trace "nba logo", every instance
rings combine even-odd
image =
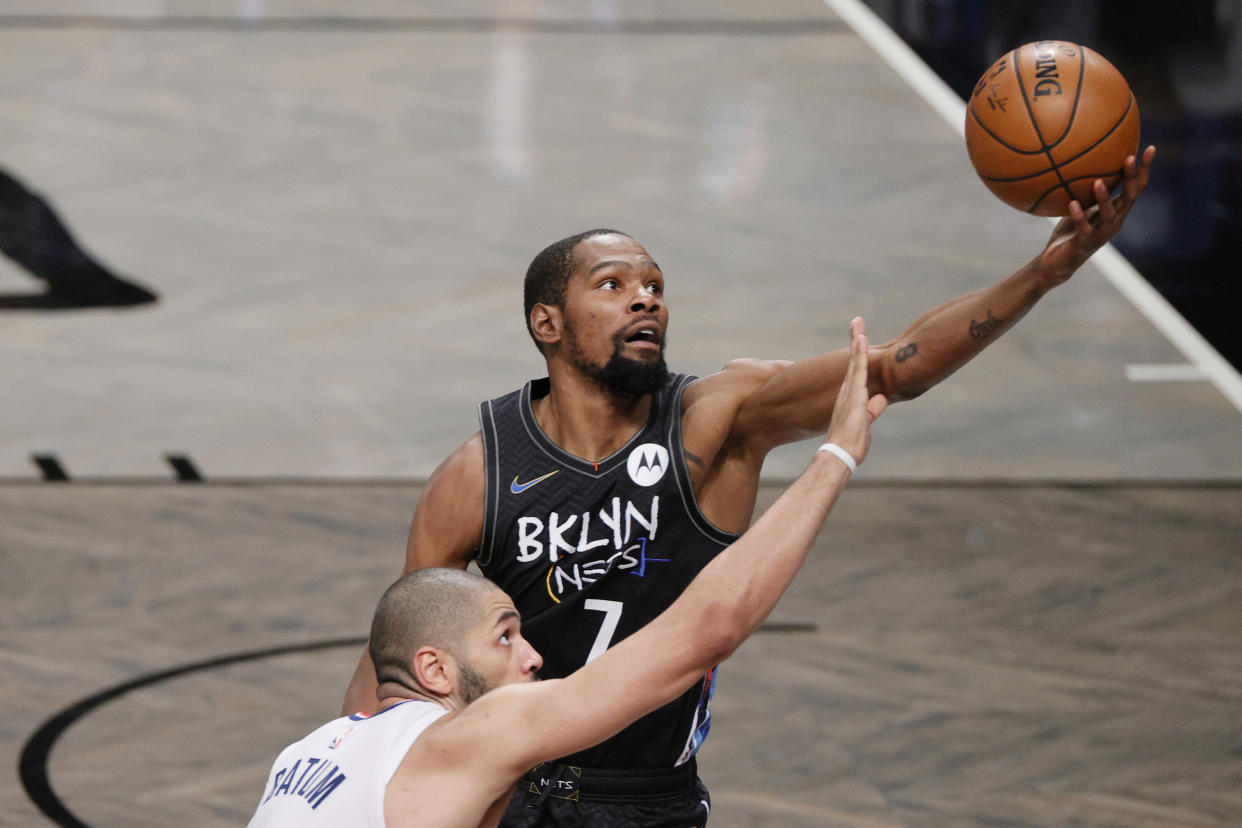
[[[351,727],[346,730],[335,737],[329,744],[329,749],[334,749],[338,748],[345,738],[357,728]]]

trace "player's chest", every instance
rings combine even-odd
[[[500,553],[516,564],[553,564],[564,558],[624,552],[627,547],[641,539],[653,541],[660,536],[662,526],[676,520],[682,510],[678,486],[672,475],[666,475],[645,485],[638,485],[624,469],[600,476],[583,475],[562,468],[532,488],[517,475],[500,495],[496,519]]]

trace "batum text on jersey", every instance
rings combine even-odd
[[[302,759],[298,759],[291,767],[281,768],[273,776],[271,789],[263,800],[264,804],[275,796],[288,795],[300,797],[306,800],[312,810],[317,809],[330,794],[346,780],[346,776],[337,765],[315,757],[308,757],[303,767]]]

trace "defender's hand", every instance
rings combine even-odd
[[[868,398],[867,383],[868,361],[868,343],[864,321],[858,316],[850,322],[851,342],[850,354],[845,376],[840,388],[826,437],[827,442],[835,443],[849,453],[857,463],[862,463],[868,452],[871,438],[870,425],[884,412],[888,401],[884,395],[878,394]]]

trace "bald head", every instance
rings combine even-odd
[[[480,622],[484,613],[483,596],[498,588],[489,581],[476,575],[452,568],[430,568],[409,573],[389,587],[380,600],[373,619],[369,647],[379,683],[392,682],[411,689],[419,687],[409,667],[415,654],[421,647],[431,646],[459,657],[464,636]]]

